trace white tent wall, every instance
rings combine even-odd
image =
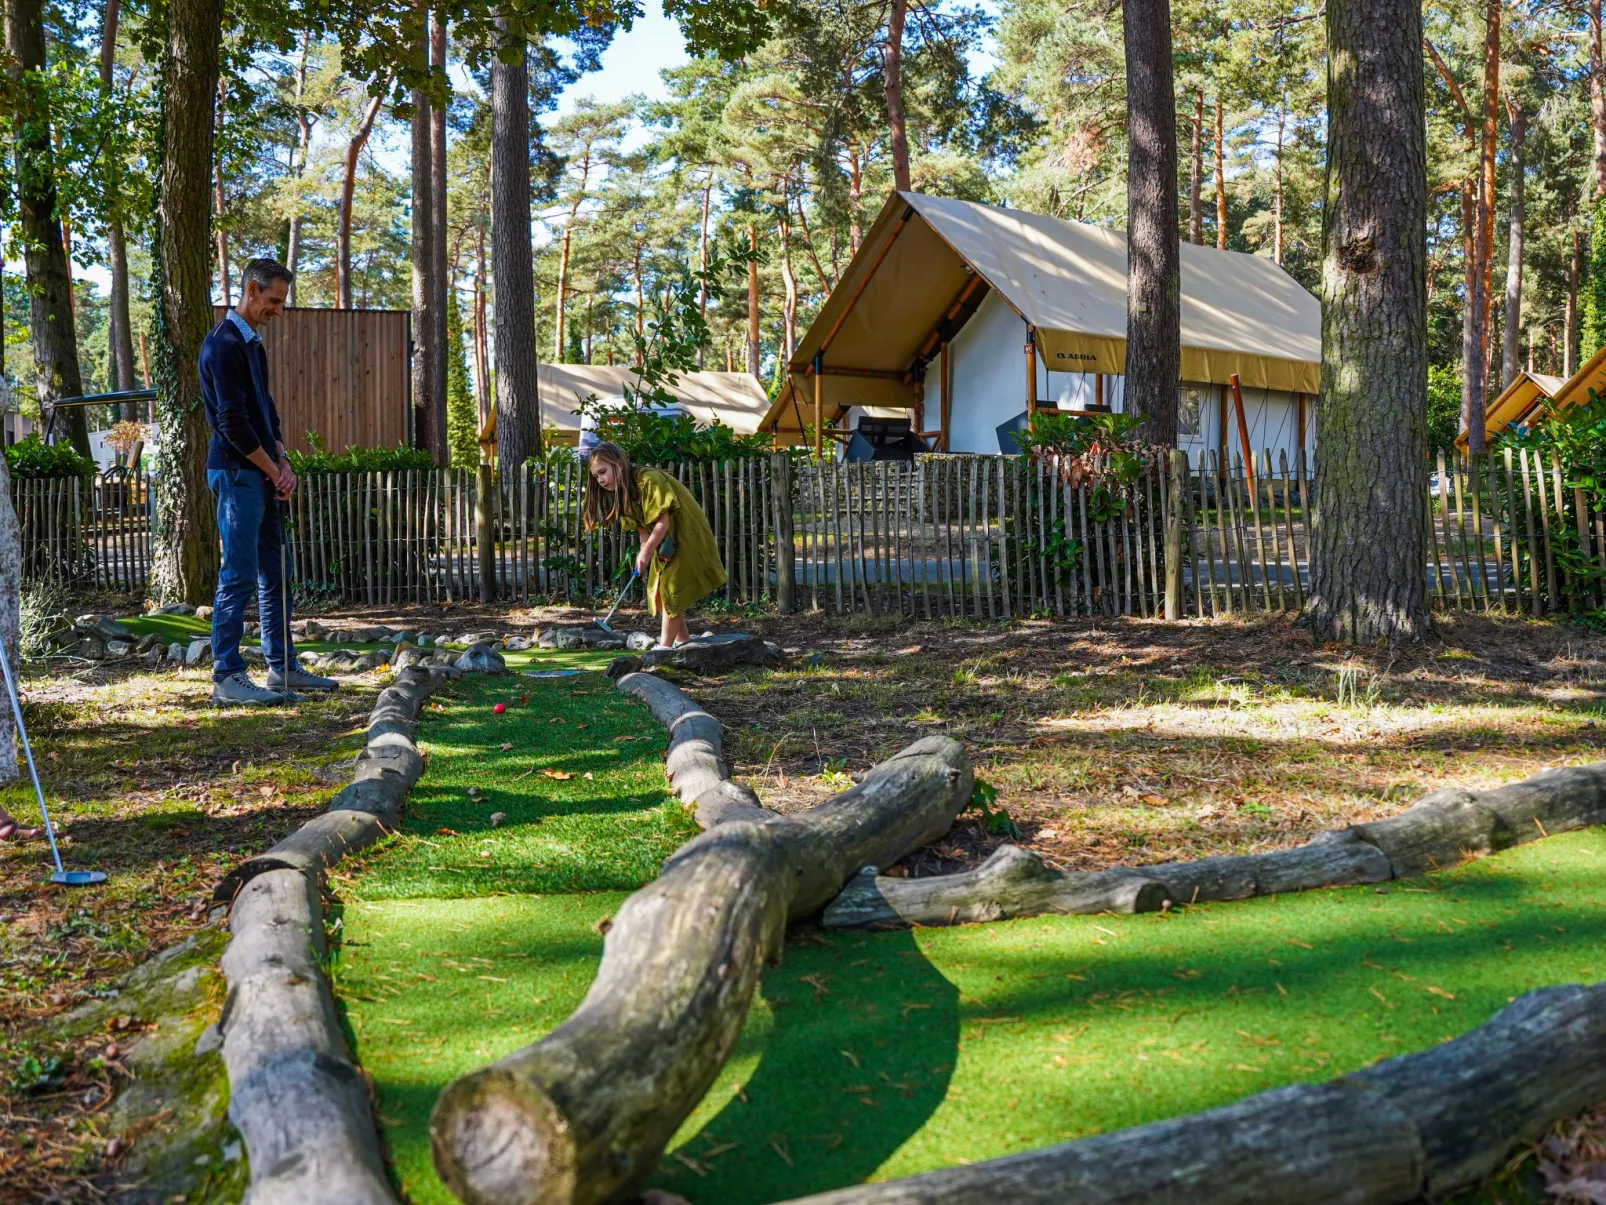
[[[1014,453],[1017,448],[1000,449],[996,427],[1021,414],[1026,408],[1025,324],[1017,313],[995,292],[991,292],[950,345],[949,351],[954,357],[950,411],[949,449],[961,453],[998,454],[1002,449]],[[927,413],[936,416],[942,367],[940,355],[929,366],[926,377]],[[1040,370],[1040,388],[1047,388]]]

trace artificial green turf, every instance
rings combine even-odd
[[[980,926],[869,934],[805,933],[765,977],[738,1052],[680,1136],[657,1181],[700,1205],[743,1205],[976,1160],[1212,1107],[1286,1082],[1323,1079],[1442,1041],[1477,1026],[1518,994],[1544,984],[1597,981],[1606,962],[1606,831],[1566,834],[1404,885],[1341,889],[1129,917],[1045,917]],[[438,1091],[454,1077],[536,1039],[579,1003],[601,951],[593,923],[619,906],[620,894],[441,901],[371,901],[347,905],[336,975],[361,1061],[375,1080],[386,1137],[402,1184],[414,1202],[451,1201],[429,1165],[426,1121]]]
[[[697,830],[668,790],[662,764],[663,730],[639,701],[621,693],[598,672],[586,672],[574,677],[536,680],[518,676],[470,676],[433,694],[418,739],[430,758],[427,773],[410,794],[401,835],[342,869],[340,888],[346,899],[473,896],[491,893],[632,890],[653,879],[662,860]],[[490,817],[500,811],[506,819],[493,830]],[[498,702],[508,707],[500,716],[492,711]]]

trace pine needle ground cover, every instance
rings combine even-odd
[[[1284,1083],[1321,1080],[1449,1039],[1482,1023],[1517,995],[1541,985],[1597,981],[1606,962],[1606,832],[1591,830],[1552,838],[1419,880],[1126,917],[1044,917],[982,926],[864,934],[800,930],[764,980],[736,1055],[674,1144],[656,1181],[700,1205],[741,1205],[974,1161],[1208,1108]],[[618,908],[623,892],[584,895],[366,900],[346,906],[337,978],[360,1059],[376,1081],[381,1119],[400,1183],[413,1202],[451,1202],[429,1160],[427,1121],[438,1092],[453,1078],[530,1042],[561,1021],[584,995],[602,951],[597,924]]]

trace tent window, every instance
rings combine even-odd
[[[1178,414],[1178,435],[1199,436],[1204,403],[1204,388],[1199,386],[1184,384],[1179,387]]]

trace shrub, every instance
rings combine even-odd
[[[341,453],[333,453],[324,448],[322,438],[316,433],[309,432],[306,437],[313,450],[307,453],[289,452],[288,457],[292,468],[299,475],[326,473],[377,472],[433,469],[435,465],[429,452],[399,444],[393,447],[364,448],[353,445]]]
[[[772,440],[766,434],[742,435],[718,421],[705,429],[688,416],[664,416],[638,404],[625,407],[597,408],[590,399],[582,405],[582,413],[589,411],[597,416],[597,438],[618,444],[635,464],[666,465],[685,462],[704,463],[766,455],[773,450]]]
[[[37,434],[32,434],[5,449],[7,464],[12,476],[18,478],[56,478],[92,476],[95,472],[94,462],[78,453],[69,443],[45,444]]]

